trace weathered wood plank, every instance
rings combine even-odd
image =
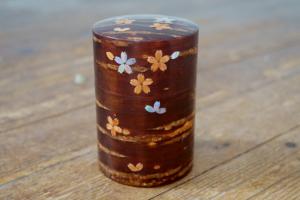
[[[232,64],[210,71],[200,71],[198,78],[197,91],[199,96],[198,101],[198,105],[200,109],[210,106],[227,98],[232,98],[240,94],[263,86],[266,84],[270,84],[274,81],[277,81],[285,77],[299,72],[300,68],[298,67],[300,62],[298,55],[299,47],[292,47],[287,49],[283,49],[279,51],[273,52],[268,54],[268,60],[265,59],[265,55],[260,56],[238,63]]]
[[[84,151],[80,157],[78,152],[74,158],[69,157],[70,160],[57,162],[48,167],[44,166],[37,171],[34,168],[24,176],[20,176],[17,180],[12,179],[7,183],[1,186],[1,195],[4,197],[16,197],[23,196],[31,198],[53,197],[78,199],[86,197],[120,198],[127,199],[138,195],[142,199],[152,197],[208,170],[233,159],[271,139],[285,133],[285,131],[299,123],[300,115],[299,109],[300,101],[299,84],[300,76],[298,75],[286,80],[282,80],[260,89],[230,100],[218,105],[202,111],[198,116],[197,121],[202,122],[202,127],[197,129],[195,149],[195,166],[193,172],[186,178],[174,184],[156,189],[141,189],[137,191],[135,188],[120,185],[104,178],[97,170],[96,154],[95,150],[89,153],[91,147],[86,147],[88,150],[78,150],[77,152]],[[88,112],[83,109],[78,111],[78,115],[88,115]],[[52,149],[63,148],[63,145],[53,143]],[[37,150],[35,145],[35,150],[41,154],[49,151]],[[69,129],[62,127],[59,132],[64,132]],[[88,124],[81,128],[85,131],[85,126],[92,126],[89,121]],[[56,120],[64,121],[62,116]],[[36,186],[28,190],[32,184]],[[53,124],[50,118],[48,124]],[[292,113],[293,117],[289,118]],[[66,158],[67,156],[59,155]],[[264,101],[267,97],[268,101]]]
[[[261,194],[262,193],[280,182],[290,176],[299,173],[300,165],[299,158],[300,154],[299,153],[299,148],[296,148],[298,152],[289,156],[287,154],[287,158],[283,157],[283,160],[278,160],[276,155],[277,151],[281,147],[290,148],[294,147],[289,147],[285,144],[292,143],[289,141],[295,141],[299,144],[299,140],[292,140],[295,138],[291,138],[289,134],[287,140],[274,147],[275,148],[269,151],[269,159],[271,158],[273,163],[270,167],[268,162],[262,161],[260,163],[256,163],[255,170],[259,166],[261,167],[257,172],[248,174],[245,170],[240,174],[245,174],[248,179],[244,182],[239,183],[238,185],[234,186],[227,191],[222,192],[218,191],[221,194],[213,199],[249,199],[256,196],[257,193]],[[239,160],[244,160],[246,156],[243,157]],[[260,154],[259,158],[264,156]],[[295,148],[291,149],[293,152]],[[244,176],[242,179],[245,180]],[[288,196],[287,192],[285,192]],[[282,152],[278,153],[281,154]],[[255,175],[260,174],[257,176]]]
[[[300,123],[286,133],[259,147],[249,152],[245,153],[238,158],[224,165],[222,165],[202,175],[187,182],[183,185],[175,188],[161,195],[158,195],[155,199],[194,199],[198,198],[203,199],[247,199],[258,192],[263,190],[276,182],[289,175],[300,171],[300,162],[298,158],[300,155],[299,147],[290,148],[286,144],[291,142],[300,143],[300,137],[299,133],[300,129]],[[244,141],[248,139],[240,139]]]
[[[276,183],[257,195],[253,196],[248,199],[267,200],[279,199],[296,200],[300,198],[300,194],[299,192],[300,188],[299,184],[300,180],[300,176],[299,165],[298,167],[298,171],[294,171],[294,173],[290,173],[289,176],[286,177]],[[299,163],[299,159],[298,157],[298,161]]]

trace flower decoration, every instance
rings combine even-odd
[[[143,74],[138,74],[137,77],[137,79],[132,79],[130,80],[130,84],[135,87],[134,89],[134,93],[139,94],[143,91],[144,93],[148,94],[150,91],[149,84],[150,86],[153,82],[154,81],[150,78],[146,78],[146,80]]]
[[[180,52],[178,51],[176,51],[172,53],[170,57],[172,58],[170,59],[176,59],[180,54]]]
[[[106,55],[109,60],[114,60],[114,56],[112,52],[106,52]]]
[[[172,29],[169,24],[163,23],[155,23],[153,24],[149,27],[155,28],[157,30]]]
[[[118,27],[114,28],[114,31],[121,32],[128,31],[131,29],[129,27],[123,28]]]
[[[143,168],[143,164],[139,162],[140,163],[138,163],[135,165],[131,163],[130,163],[127,165],[129,169],[133,172],[137,172],[142,170]]]
[[[133,24],[131,23],[135,21],[136,20],[129,19],[125,19],[119,18],[121,19],[117,19],[116,22],[115,20],[116,24]]]
[[[160,18],[156,18],[155,22],[161,23],[165,23],[172,24],[173,21],[175,21],[175,19],[173,19],[166,17],[158,17]]]
[[[161,71],[165,71],[167,69],[167,65],[165,63],[169,61],[170,57],[167,55],[163,56],[163,52],[161,50],[157,50],[155,53],[155,57],[149,56],[147,60],[148,62],[152,64],[151,66],[151,70],[154,72],[158,70],[159,68]]]
[[[166,112],[166,108],[161,107],[160,109],[160,101],[155,101],[154,105],[153,106],[147,105],[145,106],[145,110],[150,113],[164,114]]]
[[[122,74],[124,71],[129,74],[133,73],[132,72],[132,70],[130,65],[132,65],[136,63],[136,59],[134,58],[130,58],[128,59],[126,52],[121,52],[121,56],[119,57],[117,56],[114,58],[115,62],[119,64],[118,68],[118,72]]]
[[[106,127],[109,131],[110,129],[111,134],[114,136],[118,135],[116,134],[118,133],[122,133],[122,129],[118,126],[119,124],[119,120],[116,118],[112,119],[112,117],[108,116],[107,118],[108,124],[107,122]]]

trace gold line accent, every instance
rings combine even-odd
[[[123,158],[128,157],[124,155],[116,152],[114,151],[109,150],[108,148],[104,146],[98,141],[98,148],[104,152],[111,155],[118,157],[119,157]]]
[[[172,139],[174,137],[184,133],[189,130],[193,127],[193,122],[191,119],[190,121],[186,121],[182,126],[170,133],[164,134],[156,134],[137,136],[131,136],[115,135],[111,135],[107,130],[103,128],[98,124],[97,125],[98,130],[102,133],[114,139],[128,142],[143,143],[148,143],[148,145],[152,146],[152,147],[156,145],[157,142],[161,142]]]
[[[190,119],[190,121],[186,121],[183,125],[183,126],[180,127],[174,131],[166,135],[168,135],[168,137],[173,137],[177,136],[182,133],[186,131],[191,129],[193,127],[193,123]]]
[[[118,177],[123,178],[131,178],[143,180],[158,178],[161,178],[172,175],[180,171],[181,168],[182,170],[182,166],[181,165],[175,168],[167,170],[167,171],[160,173],[149,174],[145,175],[141,175],[133,173],[129,173],[113,170],[115,169],[110,168],[106,165],[100,161],[99,162],[100,167],[104,169],[111,174]],[[188,166],[190,164],[189,162]]]
[[[93,41],[97,42],[98,43],[102,43],[102,41],[96,37],[94,35],[93,37]]]
[[[147,68],[142,66],[135,66],[131,68],[133,69],[133,70],[137,72],[145,72],[149,70],[151,70]]]
[[[176,137],[170,140],[166,141],[163,143],[162,144],[162,145],[166,145],[174,143],[184,139],[192,133],[192,130],[190,130],[184,133],[178,137]]]
[[[186,117],[180,119],[172,122],[168,124],[163,125],[155,128],[149,130],[170,130],[174,127],[175,127],[179,126],[183,124],[191,118],[194,117],[194,112],[192,113]]]
[[[178,56],[184,56],[193,55],[198,53],[198,48],[196,47],[192,48],[191,48],[187,50],[180,52],[180,55]]]
[[[99,101],[96,99],[96,105],[101,108],[108,110],[111,110],[105,106]]]
[[[187,171],[191,169],[192,165],[192,162],[189,162],[191,163],[187,163],[189,164],[179,172],[176,176],[177,177],[171,177],[171,179],[173,179],[184,175]]]
[[[113,169],[110,168],[101,162],[99,160],[99,166],[102,171],[108,176],[115,180],[123,183],[126,184],[138,186],[150,186],[159,185],[164,183],[170,180],[173,180],[184,175],[190,170],[192,166],[192,162],[190,162],[184,167],[180,166],[176,168],[167,170],[166,172],[161,173],[157,173],[145,175],[141,175],[133,173],[128,173],[117,171]],[[156,180],[157,179],[162,179],[160,180]],[[170,176],[172,177],[167,177]],[[143,182],[146,181],[148,182]]]
[[[96,59],[96,64],[97,64],[102,67],[106,69],[108,69],[117,70],[118,68],[118,66],[116,65],[111,64],[102,62],[97,60]]]

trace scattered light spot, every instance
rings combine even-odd
[[[83,75],[78,73],[79,74],[75,74],[74,79],[74,83],[78,85],[79,85],[83,84],[86,80],[86,79]]]

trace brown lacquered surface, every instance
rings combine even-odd
[[[169,183],[185,175],[192,168],[193,144],[195,90],[198,30],[196,25],[188,21],[172,17],[143,15],[139,16],[125,16],[104,20],[95,24],[93,30],[94,36],[95,80],[99,158],[99,166],[105,175],[117,181],[128,185],[150,187]],[[160,101],[160,107],[153,106],[156,101]],[[124,62],[128,64],[127,69],[123,66]]]

